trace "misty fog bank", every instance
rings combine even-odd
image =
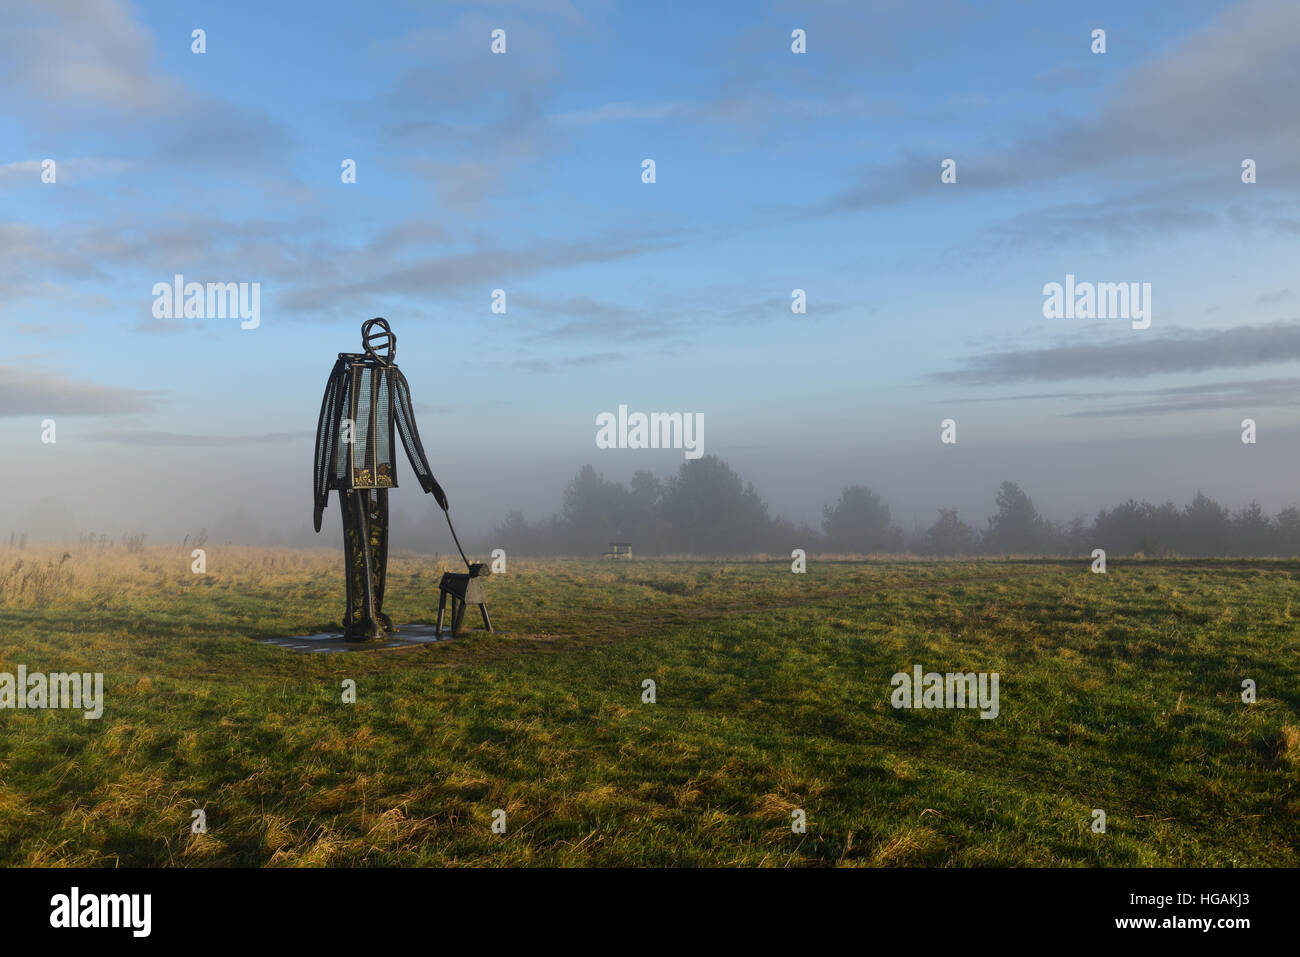
[[[715,455],[688,461],[663,478],[641,468],[623,483],[586,464],[563,486],[559,508],[546,517],[530,519],[519,509],[507,509],[491,530],[458,528],[467,550],[483,557],[495,547],[517,555],[597,556],[606,551],[610,541],[629,541],[638,555],[693,554],[698,555],[787,554],[795,547],[810,553],[957,555],[1088,555],[1096,547],[1113,554],[1213,556],[1300,556],[1300,510],[1288,504],[1271,514],[1256,502],[1222,504],[1198,489],[1188,501],[1123,499],[1092,513],[1052,519],[1040,512],[1031,489],[1007,477],[985,490],[983,512],[967,513],[956,505],[938,505],[926,520],[904,521],[885,495],[861,483],[846,486],[821,506],[817,521],[794,520],[776,511],[738,471]],[[192,543],[200,537],[210,544],[342,548],[341,531],[329,513],[338,510],[333,497],[320,535],[305,522],[286,531],[242,507],[189,527],[182,536],[158,537],[125,526],[51,534],[40,522],[0,531],[0,544]],[[391,548],[399,553],[455,554],[444,513],[416,491],[405,495],[408,507],[393,506]],[[56,504],[48,497],[40,503],[47,513],[56,512]]]

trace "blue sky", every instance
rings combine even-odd
[[[486,529],[512,506],[538,518],[556,507],[564,480],[585,461],[614,478],[679,467],[681,453],[596,450],[594,416],[618,407],[704,413],[707,449],[734,464],[781,513],[812,522],[844,484],[875,486],[905,521],[951,503],[982,520],[1000,478],[1019,479],[1054,518],[1135,497],[1186,499],[1198,485],[1232,504],[1288,505],[1300,441],[1296,394],[1300,153],[1300,5],[1276,1],[1067,4],[934,2],[631,4],[563,2],[313,4],[310,14],[284,3],[8,3],[0,14],[0,432],[15,466],[50,476],[37,527],[178,534],[238,511],[292,539],[309,520],[309,442],[333,354],[356,349],[360,322],[377,314],[391,319],[436,472],[466,526]],[[1134,331],[1125,320],[1044,320],[1042,287],[1070,273],[1083,280],[1152,283],[1152,328]],[[261,283],[261,325],[253,331],[225,319],[154,319],[151,288],[178,273],[193,281]],[[126,487],[112,511],[84,496],[89,476]],[[958,446],[938,447],[939,419],[958,419]],[[428,506],[406,482],[395,503],[414,515]],[[1260,421],[1260,447],[1241,446],[1239,422]],[[57,446],[39,443],[41,419],[57,419]],[[807,290],[808,315],[790,313],[791,289]],[[1240,182],[1244,157],[1258,163],[1258,184]],[[58,162],[57,184],[40,182],[43,158]],[[792,29],[807,31],[807,54],[790,52]],[[492,29],[506,30],[507,53],[489,52]],[[357,161],[357,183],[339,182],[343,159]],[[507,291],[506,315],[489,311],[494,288]],[[957,183],[939,182],[944,158],[957,161]],[[1090,52],[1092,29],[1106,30],[1106,54]],[[642,159],[655,159],[657,183],[641,183]],[[191,52],[192,29],[206,30],[207,53]],[[29,520],[0,510],[0,528]]]

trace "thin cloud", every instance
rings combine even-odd
[[[59,184],[75,184],[94,177],[119,174],[130,169],[132,164],[122,160],[96,157],[72,157],[56,160],[55,173]],[[19,187],[30,187],[42,185],[43,159],[34,159],[0,164],[0,188]]]
[[[933,381],[976,386],[986,386],[1029,381],[1054,381],[1074,379],[1116,379],[1224,368],[1240,368],[1300,360],[1300,323],[1295,321],[1206,332],[1178,330],[1156,337],[1142,337],[1123,342],[1066,345],[1030,350],[986,353],[972,357],[964,368],[930,374]]]
[[[1295,109],[1293,91],[1300,87],[1300,5],[1290,0],[1249,0],[1238,4],[1128,76],[1115,94],[1090,116],[1063,121],[1022,139],[1000,155],[956,156],[961,191],[996,189],[1099,170],[1122,169],[1130,161],[1164,157],[1172,164],[1229,142],[1251,143],[1253,151],[1270,143],[1280,147],[1279,156],[1291,155],[1300,141],[1300,112]],[[853,183],[813,209],[814,214],[862,210],[909,201],[939,190],[938,162],[949,155],[909,149],[895,163],[872,165],[861,170]]]
[[[59,415],[77,415],[96,416],[130,414],[152,411],[159,392],[73,381],[54,374],[9,366],[0,366],[0,417]]]
[[[607,352],[582,355],[557,360],[537,359],[516,360],[505,364],[511,370],[527,373],[544,373],[556,371],[566,368],[598,365],[621,361],[626,358],[623,353]]]
[[[1265,380],[1220,382],[1153,390],[1134,394],[1150,396],[1148,400],[1117,405],[1103,406],[1066,413],[1063,417],[1076,418],[1099,418],[1161,415],[1223,409],[1253,410],[1263,408],[1277,408],[1300,407],[1300,378],[1278,378]]]
[[[688,108],[689,104],[682,101],[672,101],[642,104],[624,101],[606,103],[592,107],[555,114],[549,118],[559,126],[581,126],[615,122],[658,120],[676,116]]]
[[[425,256],[414,262],[346,282],[319,282],[287,292],[280,301],[281,308],[290,313],[346,310],[373,303],[375,296],[414,296],[435,294],[490,283],[497,284],[527,276],[583,265],[613,262],[669,248],[677,244],[665,235],[613,234],[571,242],[548,242],[517,249],[486,249],[457,254]]]
[[[130,5],[120,0],[93,0],[83,3],[55,3],[21,2],[4,4],[0,19],[0,62],[8,65],[0,77],[35,102],[80,108],[91,107],[120,114],[154,113],[177,106],[181,95],[155,65],[153,36],[133,18]]]
[[[1300,406],[1300,378],[1288,377],[1254,380],[1233,380],[1149,389],[1105,391],[1033,393],[941,400],[946,406],[958,401],[964,404],[1005,402],[1069,402],[1084,403],[1113,401],[1121,404],[1104,404],[1058,414],[1066,418],[1097,418],[1156,415],[1230,408],[1250,409]]]
[[[97,130],[132,148],[154,146],[158,153],[148,161],[208,168],[256,170],[272,158],[281,159],[293,140],[287,128],[263,110],[195,92],[179,75],[166,72],[156,60],[154,35],[136,19],[133,7],[124,0],[46,3],[21,0],[0,5],[0,87],[6,95],[6,107],[16,112],[32,110],[33,123],[46,129],[81,134]]]
[[[220,447],[274,443],[307,439],[313,436],[312,432],[290,432],[229,436],[202,435],[161,431],[130,430],[126,431],[97,431],[85,433],[85,437],[94,441],[134,446],[189,447]]]

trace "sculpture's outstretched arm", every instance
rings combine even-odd
[[[403,374],[395,367],[391,367],[395,421],[404,447],[417,478],[426,493],[432,493],[443,511],[448,509],[447,499],[431,470],[416,426],[408,384]]]
[[[339,416],[344,388],[343,359],[338,359],[329,377],[322,402],[315,443],[314,466],[314,509],[313,520],[316,533],[320,533],[323,512],[328,502],[328,488],[331,471],[334,467],[339,441]]]

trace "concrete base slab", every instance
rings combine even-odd
[[[258,641],[295,651],[311,653],[334,653],[356,651],[375,651],[409,647],[453,640],[451,629],[446,625],[438,634],[433,624],[412,623],[400,625],[387,640],[366,642],[344,641],[341,632],[332,632],[306,636],[275,637]]]

